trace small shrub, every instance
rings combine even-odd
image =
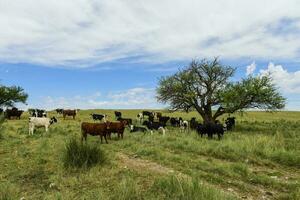
[[[106,160],[106,156],[104,151],[99,148],[101,147],[94,145],[90,145],[82,143],[81,143],[74,138],[72,138],[67,142],[65,146],[65,150],[63,156],[63,163],[65,168],[89,168],[97,164],[103,164]]]
[[[155,182],[153,186],[153,190],[158,191],[163,194],[164,198],[162,199],[183,200],[209,200],[230,199],[235,199],[235,198],[218,191],[215,189],[209,187],[202,184],[196,179],[191,179],[193,180],[187,179],[179,178],[175,176],[171,176],[171,177],[159,179],[159,180]]]

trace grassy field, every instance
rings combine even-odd
[[[237,119],[237,124],[234,131],[226,133],[221,141],[214,139],[200,138],[195,132],[181,133],[176,129],[169,127],[165,136],[155,133],[153,135],[140,133],[130,133],[126,130],[124,140],[117,140],[116,135],[106,144],[101,144],[98,137],[88,136],[88,145],[92,147],[99,147],[104,153],[106,158],[104,162],[87,169],[66,168],[63,161],[67,142],[73,139],[80,140],[80,123],[84,121],[92,121],[89,114],[96,111],[89,110],[79,111],[76,120],[58,118],[58,123],[52,126],[47,134],[44,134],[44,129],[38,129],[33,136],[28,136],[28,113],[24,114],[20,120],[7,120],[0,129],[0,199],[59,199],[177,199],[292,199],[300,199],[300,112],[280,112],[276,113],[250,112],[236,115]],[[195,113],[171,113],[165,112],[164,115],[173,116],[182,116],[186,119],[193,117],[200,117]],[[140,110],[122,110],[124,117],[134,118]],[[105,113],[113,118],[113,110],[97,110],[96,113]],[[54,112],[48,116],[57,116]],[[224,120],[225,116],[219,120]]]

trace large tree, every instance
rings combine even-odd
[[[22,88],[18,86],[14,86],[8,87],[9,86],[0,85],[0,108],[6,106],[12,106],[16,103],[26,103],[27,97],[28,99],[28,94],[25,93],[23,88]]]
[[[180,70],[173,75],[160,78],[157,90],[157,98],[159,102],[168,103],[172,110],[184,110],[186,111],[195,110],[202,116],[204,123],[213,122],[220,116],[226,113],[233,113],[240,110],[252,108],[256,108],[270,110],[282,109],[285,105],[285,98],[280,94],[269,76],[249,76],[246,78],[239,81],[230,81],[230,78],[234,76],[235,68],[222,65],[216,57],[214,60],[193,60],[190,65]]]

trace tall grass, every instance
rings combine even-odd
[[[106,157],[105,152],[98,146],[94,145],[90,145],[82,143],[75,139],[76,138],[72,138],[66,143],[65,147],[65,151],[63,153],[63,164],[65,168],[89,168],[97,164],[102,164],[107,160]]]
[[[2,127],[5,120],[4,114],[0,114],[0,139],[4,138],[3,137],[2,132],[3,134],[3,127]]]
[[[15,190],[17,189],[10,184],[6,183],[0,183],[0,200],[13,200],[17,199],[17,194],[19,192]]]
[[[158,179],[154,184],[153,187],[154,190],[158,191],[163,194],[163,199],[182,200],[207,200],[232,199],[236,199],[217,190],[207,186],[203,184],[196,179],[179,178],[179,177],[174,176],[170,176],[170,177]]]

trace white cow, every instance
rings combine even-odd
[[[180,120],[180,132],[184,132],[188,131],[188,127],[189,127],[188,121],[184,120]]]
[[[33,135],[33,134],[35,127],[45,127],[45,131],[47,132],[50,125],[58,121],[57,120],[55,117],[50,118],[40,117],[29,117],[29,134]]]

